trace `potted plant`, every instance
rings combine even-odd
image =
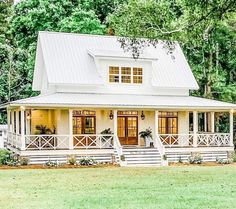
[[[49,140],[51,137],[49,136],[42,136],[44,137],[39,137],[36,141],[38,144],[38,146],[50,147],[50,144],[55,146],[55,141],[53,139]],[[50,128],[49,128],[45,125],[36,125],[36,130],[35,134],[38,135],[51,135],[53,133]],[[47,141],[48,140],[50,141]]]
[[[165,153],[162,157],[162,166],[168,166],[168,159],[166,154]]]
[[[111,147],[113,143],[113,137],[111,136],[113,133],[109,127],[108,129],[105,129],[99,133],[103,135],[104,135],[101,140],[102,145],[103,143],[106,143],[106,145],[108,145],[105,147]],[[107,143],[105,142],[108,140],[111,139],[109,143],[107,141]]]
[[[127,166],[127,162],[124,155],[121,155],[120,158],[120,166],[122,167],[123,166]]]
[[[40,135],[52,134],[52,132],[50,128],[49,128],[45,125],[36,125],[36,127],[35,127],[37,131],[36,130],[35,134]]]
[[[140,132],[139,133],[140,137],[144,139],[145,141],[145,145],[146,147],[150,147],[151,143],[152,141],[153,143],[152,135],[152,131],[150,127],[145,130]]]

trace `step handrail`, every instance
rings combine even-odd
[[[160,138],[158,133],[154,138],[154,147],[157,148],[160,153],[161,157],[162,161],[165,154],[165,148],[160,139]]]
[[[116,150],[120,160],[121,155],[123,155],[123,149],[120,143],[119,139],[117,135],[114,135],[114,147]]]

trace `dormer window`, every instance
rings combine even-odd
[[[143,81],[143,70],[142,68],[134,67],[133,68],[129,67],[124,67],[110,66],[109,69],[109,82],[112,83],[125,83],[132,84],[130,83],[137,84],[141,84]]]

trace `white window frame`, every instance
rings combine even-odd
[[[108,83],[114,85],[118,84],[127,85],[142,85],[144,82],[144,74],[143,67],[139,66],[141,67],[133,66],[115,66],[109,65],[108,68]],[[116,74],[110,74],[110,70],[109,72],[110,67],[119,67],[119,82],[110,82],[110,75],[118,75]],[[141,76],[142,78],[142,83],[134,83],[133,80],[134,76],[133,73],[133,69],[135,68],[141,68],[142,70],[142,75],[134,75],[137,76]],[[122,75],[124,76],[128,75],[126,76],[131,76],[131,82],[129,83],[123,83],[122,80]],[[124,74],[122,74],[122,69],[120,69],[124,67],[125,68],[129,68],[131,69],[131,73],[130,75]]]

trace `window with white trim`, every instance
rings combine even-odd
[[[112,83],[119,83],[136,84],[142,84],[143,80],[143,69],[139,67],[132,67],[134,68],[128,67],[124,67],[110,66],[109,69],[109,82]]]

